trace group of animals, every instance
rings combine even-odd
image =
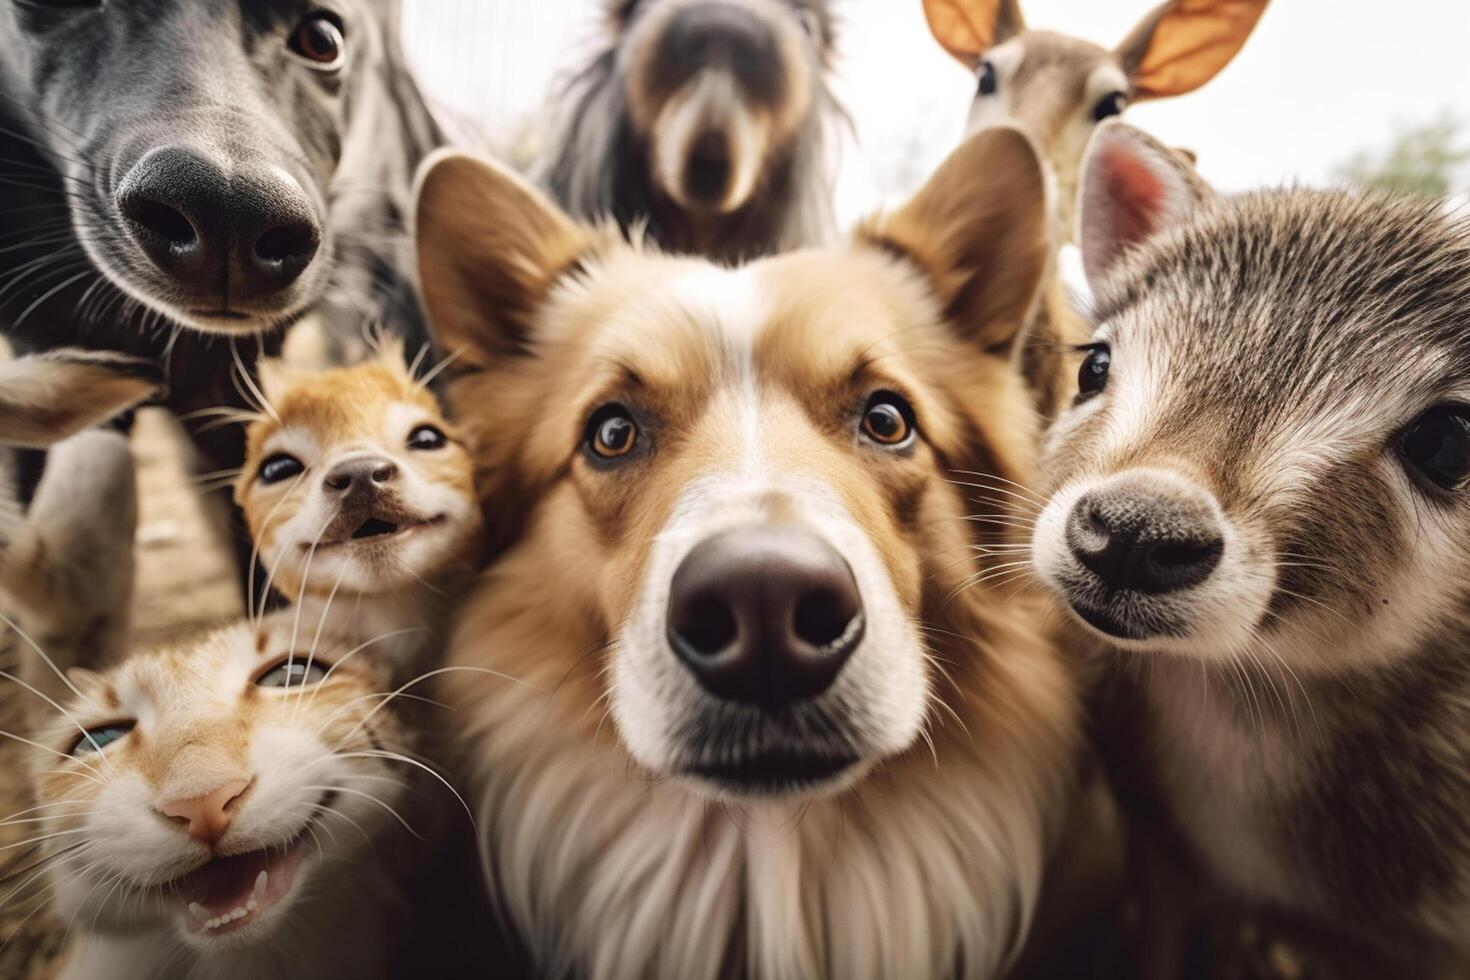
[[[1265,0],[1168,0],[1113,49],[1026,27],[1015,0],[924,0],[934,36],[977,74],[969,134],[908,203],[832,237],[826,141],[841,112],[827,86],[838,34],[826,0],[617,0],[606,45],[563,94],[567,117],[544,165],[529,175],[452,148],[402,65],[393,4],[363,0],[165,0],[107,3],[25,1],[0,6],[1,325],[20,356],[0,369],[0,588],[22,658],[2,675],[25,690],[34,805],[6,819],[35,829],[5,877],[6,902],[39,894],[70,935],[63,975],[73,978],[464,975],[402,954],[432,923],[423,867],[478,865],[464,929],[429,946],[495,946],[485,973],[600,978],[920,978],[1087,975],[1073,948],[1086,910],[1129,907],[1124,976],[1188,976],[1195,926],[1222,910],[1269,911],[1279,929],[1337,952],[1341,976],[1467,977],[1470,961],[1470,226],[1432,202],[1300,189],[1217,196],[1180,152],[1113,118],[1131,101],[1190,92],[1226,65],[1260,18]],[[151,399],[183,418],[206,465],[232,472],[247,616],[165,649],[129,648],[135,506],[126,409]],[[278,356],[285,331],[306,316],[334,339],[339,367],[309,368]],[[1075,232],[1094,299],[1083,320],[1058,283],[1055,253]],[[368,320],[373,350],[353,356]]]

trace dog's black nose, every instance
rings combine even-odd
[[[1073,507],[1066,526],[1066,540],[1075,558],[1095,574],[1110,591],[1132,591],[1149,594],[1161,594],[1197,586],[1211,575],[1221,559],[1224,543],[1214,516],[1199,505],[1162,496],[1103,490],[1084,495]]]
[[[317,215],[299,185],[282,174],[255,168],[229,173],[201,155],[181,147],[165,146],[148,151],[121,181],[116,200],[134,238],[153,263],[190,294],[187,304],[222,309],[269,298],[294,283],[313,261],[323,236]]]
[[[391,460],[381,457],[352,459],[330,469],[323,479],[323,489],[330,495],[350,496],[373,492],[396,481],[399,475],[398,465]]]
[[[721,699],[759,706],[767,711],[819,695],[831,685],[864,633],[863,603],[850,566],[829,544],[812,532],[789,526],[758,525],[732,529],[708,538],[690,551],[673,576],[668,609],[668,638],[673,649],[706,690]]]
[[[711,68],[722,68],[731,72],[748,98],[765,106],[779,103],[785,82],[780,46],[776,33],[762,16],[742,5],[719,0],[687,5],[670,19],[659,40],[651,78],[656,87],[668,91],[676,89],[699,72]]]

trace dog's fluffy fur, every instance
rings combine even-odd
[[[578,226],[515,177],[467,157],[439,157],[421,178],[418,221],[421,276],[436,331],[466,354],[453,399],[471,435],[490,524],[516,539],[473,592],[451,645],[450,664],[487,673],[457,675],[439,694],[454,705],[491,888],[544,972],[602,977],[989,977],[999,971],[1024,936],[1070,776],[1076,726],[1073,682],[1041,631],[1041,609],[1006,578],[1014,499],[1005,480],[1025,482],[1036,426],[1008,355],[1046,267],[1045,184],[1034,148],[1015,130],[993,130],[964,145],[909,206],[866,227],[849,246],[722,270]],[[777,720],[757,718],[703,694],[666,646],[662,623],[672,568],[703,537],[745,522],[780,522],[814,529],[843,553],[861,586],[869,616],[866,636],[830,691]],[[723,791],[688,774],[690,733],[714,716],[717,750],[741,761],[808,722],[859,759],[833,781],[770,796]],[[876,388],[900,392],[912,403],[919,437],[905,453],[881,451],[857,435],[865,398]],[[613,400],[637,416],[641,448],[615,469],[595,462],[584,443],[590,412]]]

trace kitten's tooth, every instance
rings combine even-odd
[[[258,902],[263,898],[268,882],[268,871],[262,870],[257,876],[252,894],[252,898]]]
[[[247,902],[246,907],[247,911],[254,912],[259,908],[258,902],[253,897]]]
[[[208,913],[202,906],[192,901],[188,906],[189,912],[201,923],[207,926],[211,919]]]

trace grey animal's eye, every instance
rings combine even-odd
[[[290,35],[288,46],[292,52],[319,68],[328,69],[339,67],[345,56],[346,45],[341,23],[336,16],[325,11],[316,11],[301,21]]]
[[[319,661],[299,656],[295,656],[279,661],[260,675],[255,682],[257,686],[271,688],[285,688],[300,687],[317,684],[326,677],[328,668]]]
[[[1411,473],[1444,491],[1460,490],[1470,478],[1470,406],[1448,404],[1433,407],[1421,414],[1404,431],[1399,443],[1399,455]]]
[[[133,729],[135,723],[128,721],[99,726],[89,729],[74,742],[68,753],[74,757],[80,757],[87,754],[100,751],[110,744],[122,738]]]
[[[1104,343],[1086,346],[1087,355],[1079,370],[1078,385],[1078,402],[1082,401],[1102,391],[1106,386],[1110,371],[1110,347]]]
[[[998,78],[993,64],[989,60],[982,62],[978,70],[978,93],[983,96],[994,95],[998,89]]]

